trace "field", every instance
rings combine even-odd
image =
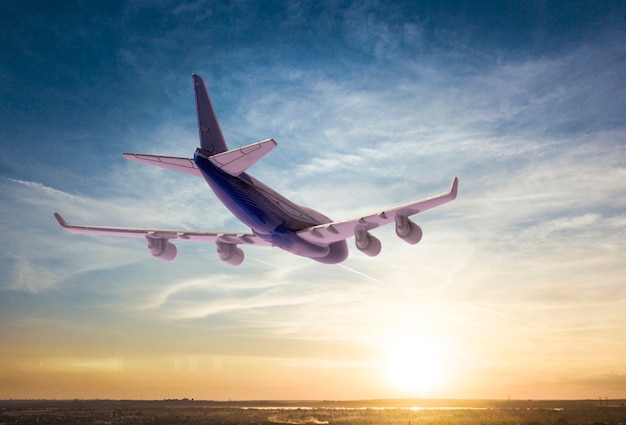
[[[228,402],[181,400],[146,401],[77,400],[68,401],[24,400],[0,400],[0,424],[223,424],[259,424],[339,424],[354,425],[375,424],[432,425],[438,424],[479,425],[507,425],[572,424],[607,425],[626,424],[626,410],[624,400],[538,401],[427,400],[373,400],[348,402],[318,401],[311,402],[299,401],[278,402],[262,401]]]

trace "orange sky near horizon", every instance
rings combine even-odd
[[[279,399],[342,400],[396,398],[503,399],[626,399],[626,30],[624,1],[465,2],[372,0],[100,1],[0,1],[0,58],[0,104],[0,399]],[[326,265],[271,247],[241,246],[246,260],[235,268],[221,261],[214,244],[175,240],[178,255],[172,263],[153,258],[144,239],[89,236],[65,232],[52,215],[58,212],[75,224],[249,233],[200,177],[125,160],[121,151],[190,158],[199,144],[192,72],[203,77],[230,150],[272,137],[279,145],[246,171],[287,198],[341,223],[448,191],[455,175],[460,183],[456,200],[410,217],[423,229],[423,239],[414,246],[397,237],[393,224],[370,230],[383,243],[379,256],[369,257],[348,237],[349,257],[341,265]]]

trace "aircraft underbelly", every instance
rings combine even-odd
[[[232,176],[224,172],[201,156],[196,155],[195,161],[203,176],[218,198],[240,221],[248,226],[260,237],[270,242],[274,245],[297,255],[313,258],[321,258],[327,256],[332,249],[327,245],[320,245],[309,242],[299,237],[295,231],[300,229],[290,229],[289,224],[294,224],[294,217],[287,213],[256,189],[254,185],[247,181],[245,173],[238,177]],[[302,228],[321,223],[295,223]]]
[[[205,179],[220,201],[242,222],[259,234],[269,234],[275,230],[282,222],[271,210],[271,205],[266,205],[263,199],[258,196],[254,191],[254,189],[241,180],[236,178],[231,177],[230,179],[224,180],[214,175],[205,176]]]

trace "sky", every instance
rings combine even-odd
[[[619,1],[305,1],[51,1],[0,1],[0,233],[4,248],[0,257],[0,398],[225,399],[364,399],[400,397],[522,399],[569,399],[626,398],[626,20],[626,4]],[[56,210],[76,224],[246,231],[197,177],[126,161],[121,151],[191,157],[198,143],[191,73],[204,76],[229,147],[241,146],[272,137],[279,145],[248,172],[292,200],[341,221],[447,191],[454,175],[460,180],[457,200],[413,217],[425,232],[421,243],[412,247],[395,236],[392,225],[371,232],[382,240],[382,254],[370,259],[349,243],[351,255],[342,265],[325,265],[272,248],[244,247],[246,261],[236,268],[219,261],[214,245],[178,242],[178,258],[170,264],[151,257],[144,240],[70,234],[58,226],[52,215]]]

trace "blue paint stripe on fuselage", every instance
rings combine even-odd
[[[259,236],[270,235],[283,239],[290,233],[296,238],[301,239],[295,235],[296,231],[322,223],[312,218],[305,220],[290,213],[280,206],[280,202],[256,187],[251,177],[244,173],[238,176],[233,176],[223,171],[208,160],[202,153],[195,152],[194,160],[209,185],[223,204],[242,222],[248,226]],[[296,211],[298,207],[291,204],[290,208]],[[286,205],[288,200],[282,199]]]
[[[272,190],[268,187],[264,188],[267,193],[256,187],[253,179],[245,173],[238,176],[233,176],[223,171],[208,160],[205,154],[199,148],[194,156],[194,160],[206,181],[223,204],[243,223],[250,227],[259,237],[268,241],[274,245],[294,254],[311,258],[324,263],[334,264],[345,260],[348,254],[346,242],[342,241],[329,245],[317,245],[303,239],[297,235],[297,231],[330,221],[331,220],[315,211],[308,209],[308,214],[304,210],[286,199],[277,193],[269,194]],[[320,218],[312,218],[313,214],[317,214]],[[290,214],[287,208],[295,212]],[[260,182],[256,182],[261,186],[265,186]],[[308,217],[308,221],[301,218]],[[285,208],[280,208],[283,203]]]
[[[245,173],[237,177],[229,175],[211,163],[208,159],[196,154],[194,160],[201,171],[205,179],[220,201],[242,222],[251,228],[259,235],[270,234],[284,222],[277,215],[273,207],[254,187]]]

